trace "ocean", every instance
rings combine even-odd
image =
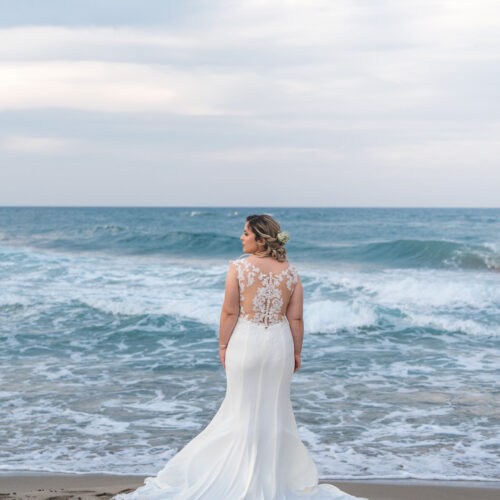
[[[303,284],[305,330],[301,369],[292,376],[292,402],[300,435],[315,460],[320,478],[341,479],[394,478],[500,480],[500,209],[171,207],[167,208],[64,208],[0,207],[0,470],[87,472],[152,475],[209,423],[225,396],[225,374],[218,357],[218,323],[229,261],[242,255],[241,236],[247,214],[268,212],[292,236],[286,247],[289,260],[297,268]]]

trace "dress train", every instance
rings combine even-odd
[[[319,484],[316,467],[306,447],[299,437],[290,397],[290,385],[294,367],[294,348],[289,322],[285,319],[269,326],[260,325],[239,316],[226,350],[226,372],[227,384],[225,398],[211,422],[164,466],[155,477],[146,478],[143,485],[133,492],[114,496],[114,500],[351,500],[368,500],[352,496],[329,484]]]

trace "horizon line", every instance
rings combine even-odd
[[[375,206],[371,205],[367,206],[359,205],[348,206],[310,205],[247,205],[249,206],[241,205],[0,205],[0,208],[232,208],[230,209],[241,208],[315,208],[319,209],[326,208],[350,208],[393,209],[397,208],[402,209],[500,209],[500,206],[419,206],[415,205],[409,206]]]

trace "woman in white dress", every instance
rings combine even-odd
[[[208,426],[166,463],[156,476],[145,478],[144,485],[131,493],[118,495],[112,498],[119,500],[349,500],[356,498],[329,484],[319,484],[316,467],[307,449],[299,437],[290,398],[291,375],[300,368],[304,326],[302,317],[303,293],[301,281],[296,269],[287,260],[284,246],[290,237],[286,231],[281,231],[278,222],[268,215],[252,215],[247,218],[242,237],[243,251],[251,256],[231,261],[226,279],[225,296],[220,319],[219,342],[219,356],[226,373],[227,384],[225,398]]]

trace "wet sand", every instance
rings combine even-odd
[[[133,476],[102,474],[70,474],[5,472],[0,474],[0,499],[35,500],[83,500],[108,499],[120,492],[132,491],[143,484],[145,476]],[[464,482],[419,481],[338,481],[322,480],[319,482],[330,482],[350,494],[367,497],[371,500],[500,500],[500,483]]]

